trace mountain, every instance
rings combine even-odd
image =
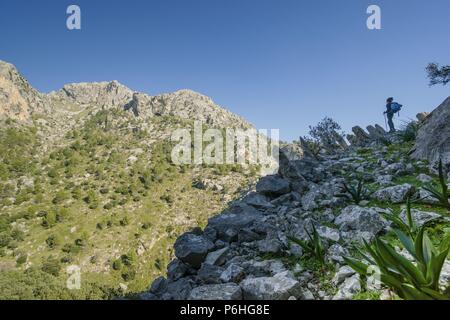
[[[69,299],[104,298],[145,290],[154,278],[160,275],[173,255],[172,245],[177,235],[198,225],[204,225],[209,217],[246,191],[259,175],[256,166],[219,165],[215,166],[174,165],[171,161],[171,133],[178,128],[191,128],[195,120],[203,120],[206,128],[253,128],[250,123],[215,104],[210,98],[189,90],[152,96],[134,91],[116,81],[96,83],[67,84],[60,90],[46,94],[36,91],[12,64],[0,61],[0,271],[0,298],[46,298]],[[65,284],[69,275],[65,270],[73,264],[81,268],[82,290],[67,290]]]

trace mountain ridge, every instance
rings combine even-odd
[[[72,83],[65,84],[61,89],[47,93],[42,93],[37,90],[24,78],[13,64],[0,60],[0,97],[2,104],[0,111],[0,119],[11,118],[20,121],[29,122],[33,114],[45,114],[51,117],[52,112],[57,112],[56,105],[73,104],[80,106],[89,106],[97,109],[101,108],[116,107],[123,108],[134,101],[137,108],[141,109],[139,113],[147,117],[166,115],[178,116],[185,119],[205,121],[208,125],[216,127],[237,127],[246,129],[253,127],[247,120],[214,103],[212,99],[202,94],[189,89],[183,89],[170,93],[164,93],[153,96],[140,92],[134,91],[116,80],[109,81]]]

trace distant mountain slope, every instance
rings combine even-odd
[[[107,298],[118,294],[139,292],[146,289],[152,280],[163,273],[167,264],[173,257],[173,242],[177,235],[199,225],[204,225],[211,215],[225,208],[228,202],[240,196],[258,178],[256,168],[230,165],[209,166],[173,165],[170,156],[173,145],[169,138],[174,129],[191,127],[194,120],[203,120],[208,127],[252,127],[248,122],[218,106],[206,96],[187,90],[156,96],[137,93],[115,81],[110,82],[70,84],[55,92],[44,94],[34,89],[13,65],[0,61],[0,299],[25,298],[81,299],[92,298]],[[80,266],[83,285],[81,291],[69,291],[65,286],[67,277],[66,268],[71,265]]]

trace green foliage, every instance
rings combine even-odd
[[[310,137],[305,136],[300,138],[301,147],[308,151],[316,158],[318,158],[319,155],[322,147],[320,141],[317,140]]]
[[[123,266],[122,260],[120,259],[116,259],[118,260],[114,260],[112,264],[112,268],[117,271],[121,270]]]
[[[430,81],[429,85],[432,86],[438,84],[446,85],[450,80],[450,66],[447,65],[443,66],[438,65],[440,64],[434,63],[429,63],[426,68],[427,76],[428,77]]]
[[[77,245],[74,243],[67,243],[69,244],[65,244],[62,249],[63,252],[66,253],[70,254],[75,255],[81,252],[82,247]]]
[[[20,255],[16,261],[16,264],[19,266],[24,264],[24,262],[25,264],[27,260],[27,256],[24,254],[22,255]]]
[[[415,141],[418,133],[419,127],[420,127],[418,122],[416,121],[412,121],[410,122],[405,124],[397,133],[404,142],[410,142]]]
[[[442,160],[439,160],[438,173],[439,171],[439,178],[440,188],[432,184],[430,184],[424,187],[424,189],[431,193],[432,197],[438,200],[440,205],[449,210],[450,210],[450,193],[448,189],[448,187],[446,183],[446,177],[443,169]]]
[[[290,238],[291,241],[301,246],[306,253],[310,256],[314,258],[320,265],[325,266],[325,256],[326,250],[323,245],[320,237],[314,225],[312,225],[313,232],[312,236],[305,227],[305,231],[309,239],[305,241],[305,240],[294,238]]]
[[[10,179],[25,175],[28,173],[32,172],[35,167],[36,163],[33,157],[33,151],[38,145],[36,137],[36,131],[32,128],[22,128],[10,127],[5,129],[0,130],[0,163],[2,164],[0,167],[0,179],[4,180],[8,178]]]
[[[446,300],[450,299],[450,291],[442,292],[439,287],[439,280],[443,265],[446,259],[450,249],[449,243],[449,238],[443,240],[439,247],[435,248],[427,235],[424,226],[418,230],[416,236],[409,235],[399,230],[394,230],[398,239],[414,259],[414,264],[401,255],[388,243],[377,237],[372,245],[365,242],[365,250],[371,257],[362,252],[360,253],[369,264],[360,261],[349,257],[344,258],[346,263],[357,272],[364,276],[369,276],[369,265],[376,266],[379,268],[381,282],[395,291],[402,299],[413,300]]]
[[[45,272],[54,276],[58,276],[60,272],[61,268],[61,265],[59,260],[58,259],[51,256],[45,260],[43,261],[41,269]]]
[[[338,197],[342,197],[354,202],[355,204],[359,204],[362,200],[366,200],[370,198],[370,195],[373,193],[367,188],[366,188],[362,179],[359,179],[356,184],[349,184],[345,182],[342,185],[341,193],[336,195]]]
[[[325,117],[324,119],[319,122],[316,126],[312,127],[310,125],[309,130],[310,128],[309,134],[316,145],[318,144],[324,147],[327,151],[332,152],[342,147],[339,143],[339,141],[343,141],[344,132],[342,132],[339,124],[329,117]],[[310,146],[314,146],[309,143]],[[305,138],[302,139],[305,140]]]
[[[413,235],[417,230],[417,228],[412,216],[411,209],[411,201],[409,197],[408,196],[406,203],[406,212],[407,222],[405,223],[397,214],[393,213],[384,213],[383,215],[385,218],[393,223],[395,227],[403,231],[408,233],[409,235]]]
[[[55,235],[51,235],[46,239],[46,243],[49,248],[52,249],[59,245],[60,245],[61,241],[59,237],[60,236]]]

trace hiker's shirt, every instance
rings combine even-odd
[[[392,111],[391,104],[393,103],[388,103],[386,106],[386,112],[388,116],[393,116],[394,114]]]

